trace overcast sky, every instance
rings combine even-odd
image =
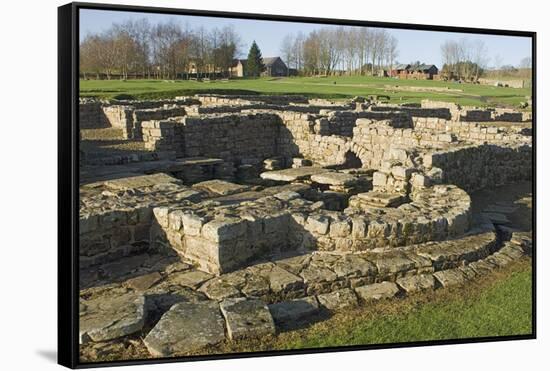
[[[247,20],[196,16],[168,15],[131,12],[81,9],[80,18],[80,39],[82,40],[87,34],[100,32],[108,28],[114,23],[120,23],[129,19],[135,19],[147,18],[152,25],[172,19],[184,26],[195,28],[202,26],[208,29],[232,25],[239,34],[243,43],[240,57],[245,57],[252,41],[256,40],[264,57],[280,56],[280,47],[281,41],[286,34],[302,31],[306,34],[312,30],[328,26],[316,24],[255,20]],[[390,29],[387,31],[398,39],[399,63],[407,63],[418,60],[425,63],[434,64],[441,68],[442,64],[440,49],[441,44],[448,40],[458,40],[464,38],[472,40],[483,40],[488,49],[490,60],[488,65],[494,65],[495,57],[500,59],[502,65],[518,65],[523,58],[531,55],[531,39],[526,37],[454,33],[444,32]]]

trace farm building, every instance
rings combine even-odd
[[[269,57],[263,58],[263,62],[265,66],[265,70],[262,74],[262,76],[286,76],[290,73],[288,68],[281,58],[277,56],[278,57]],[[230,73],[231,77],[242,77],[246,76],[246,69],[247,59],[235,59],[230,69]]]
[[[434,65],[423,64],[417,65],[406,64],[402,64],[396,66],[390,73],[391,76],[403,79],[423,79],[432,80],[439,72],[438,68]]]

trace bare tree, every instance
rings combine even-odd
[[[287,74],[289,74],[289,69],[292,64],[295,64],[295,59],[294,46],[295,40],[293,35],[289,34],[287,34],[283,39],[280,46],[280,51],[283,58],[283,59],[287,65]]]
[[[532,58],[530,57],[524,57],[520,62],[519,67],[523,69],[528,69],[532,68]]]

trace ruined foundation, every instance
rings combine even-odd
[[[185,354],[218,342],[277,333],[291,323],[315,317],[318,313],[425,290],[467,283],[530,253],[531,234],[509,227],[506,216],[512,207],[499,205],[480,211],[472,202],[472,192],[532,180],[532,139],[528,115],[519,112],[461,107],[446,103],[425,101],[416,107],[348,102],[309,101],[301,96],[237,96],[201,95],[170,100],[142,102],[81,102],[80,129],[120,127],[124,138],[140,143],[142,152],[107,156],[81,155],[80,245],[81,343],[94,343],[140,334],[152,357]],[[493,125],[495,121],[519,122],[517,127]],[[197,323],[208,323],[207,328],[197,328]],[[171,334],[167,328],[184,328]]]

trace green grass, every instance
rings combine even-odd
[[[497,336],[527,334],[531,333],[531,271],[513,273],[509,278],[483,293],[476,298],[459,299],[444,303],[426,304],[413,310],[409,313],[384,316],[375,320],[365,321],[356,321],[325,331],[310,333],[305,336],[286,343],[287,349],[320,347],[346,345],[373,344],[430,340],[457,339],[491,336]]]
[[[435,99],[469,105],[489,106],[502,105],[516,106],[532,93],[527,89],[519,89],[470,84],[460,84],[451,82],[420,80],[403,80],[363,76],[351,76],[347,77],[302,77],[280,78],[238,79],[223,82],[219,81],[203,82],[179,80],[174,81],[154,80],[80,80],[80,87],[81,96],[89,96],[105,98],[156,99],[201,93],[246,94],[302,94],[312,98],[342,99],[351,97],[381,94],[390,96],[392,102],[398,103],[419,102],[423,99]],[[437,88],[450,89],[447,91],[414,91],[400,90],[404,87],[429,88]],[[450,90],[460,88],[460,92]]]

